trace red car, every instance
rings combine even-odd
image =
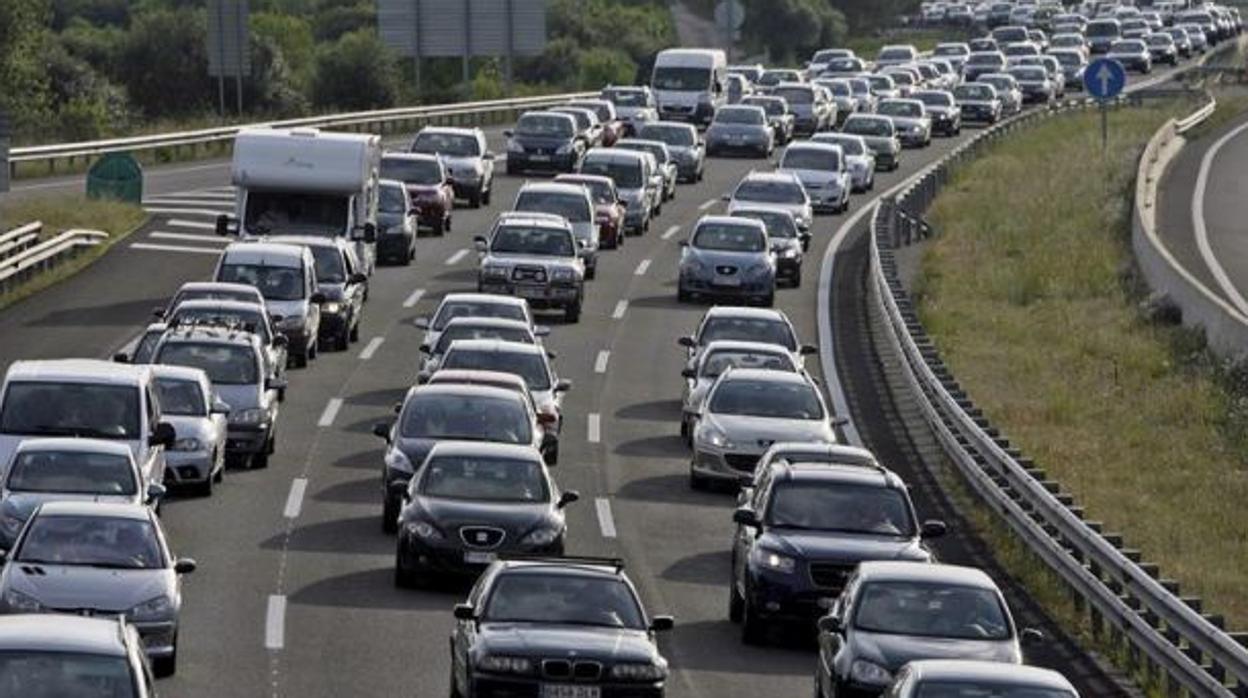
[[[560,183],[581,184],[588,189],[595,208],[595,218],[599,228],[600,247],[608,249],[616,249],[624,243],[624,222],[625,208],[619,199],[614,180],[607,176],[575,174],[563,174],[556,177],[554,181]]]
[[[626,123],[618,117],[613,103],[603,99],[574,100],[567,106],[589,109],[595,112],[602,126],[603,131],[602,144],[607,147],[613,146],[620,139],[626,137]]]
[[[406,186],[417,214],[418,231],[428,230],[439,237],[451,229],[454,195],[453,182],[440,158],[434,155],[406,153],[388,153],[383,155],[380,167],[380,178],[400,181]]]

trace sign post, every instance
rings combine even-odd
[[[0,193],[8,192],[10,187],[10,167],[9,156],[11,129],[8,115],[5,111],[0,111]]]
[[[236,104],[240,116],[243,108],[242,87],[245,77],[250,74],[249,25],[249,0],[209,0],[208,10],[207,52],[209,60],[209,75],[218,79],[218,96],[221,115],[225,115],[225,79],[229,77],[235,80]]]
[[[1086,68],[1084,74],[1084,85],[1087,93],[1098,100],[1101,115],[1102,151],[1103,157],[1107,151],[1108,129],[1108,102],[1118,96],[1124,88],[1126,83],[1126,74],[1124,68],[1118,61],[1106,58],[1102,58],[1091,62]]]

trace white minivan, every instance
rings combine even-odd
[[[720,49],[666,49],[657,54],[652,74],[651,85],[657,103],[660,120],[674,120],[706,125],[710,123],[719,107],[726,103],[725,81],[727,64],[725,52]]]
[[[325,302],[325,295],[319,292],[313,255],[307,247],[289,244],[260,242],[236,242],[227,246],[220,257],[214,277],[214,281],[245,284],[255,286],[264,298],[267,309],[277,329],[287,337],[289,358],[294,365],[306,366],[309,359],[314,359],[318,352],[318,338],[321,316],[320,304]]]

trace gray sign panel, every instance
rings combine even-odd
[[[250,74],[249,27],[249,0],[208,0],[207,52],[209,60],[209,75],[215,77],[231,77]]]
[[[378,0],[379,35],[384,43],[401,55],[431,57],[534,55],[541,53],[546,43],[546,0]]]

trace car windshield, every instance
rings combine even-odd
[[[804,382],[751,380],[731,380],[719,384],[711,398],[709,409],[714,414],[748,416],[766,418],[804,420],[818,420],[824,417],[823,409],[814,389]]]
[[[967,55],[969,51],[966,46],[952,45],[940,45],[935,48],[933,53],[937,56],[962,56]]]
[[[549,494],[541,463],[537,461],[506,458],[459,456],[437,456],[422,467],[418,492],[425,497],[441,499],[518,503],[535,503],[549,501]]]
[[[1090,37],[1118,36],[1120,33],[1120,26],[1115,22],[1091,22],[1085,29],[1085,34]]]
[[[766,98],[747,98],[743,103],[747,105],[762,107],[767,115],[774,116],[780,116],[784,114],[786,109],[786,103],[780,99]]]
[[[957,87],[954,92],[955,98],[963,100],[990,100],[995,98],[994,90],[991,86],[983,85],[965,84]]]
[[[588,191],[592,201],[596,205],[615,203],[617,197],[610,182],[597,179],[564,179],[561,177],[555,181],[578,184],[585,187]]]
[[[415,395],[403,409],[400,431],[401,436],[407,438],[465,440],[528,444],[532,439],[530,420],[521,398],[517,396],[505,398],[492,396],[436,393]]]
[[[958,585],[901,581],[877,581],[867,583],[861,594],[854,620],[854,626],[861,631],[891,634],[975,640],[1008,640],[1012,635],[1012,629],[997,594],[989,589]]]
[[[990,77],[981,77],[981,81],[992,86],[999,91],[1009,90],[1014,88],[1016,84],[1013,78],[1008,76]]]
[[[722,108],[716,112],[714,119],[715,123],[729,124],[760,125],[764,123],[764,114],[761,110],[753,108]]]
[[[969,65],[978,66],[999,66],[1004,65],[1004,60],[1001,55],[993,53],[991,54],[974,54],[969,57],[967,61]]]
[[[162,413],[166,415],[203,417],[208,415],[207,405],[200,384],[196,381],[171,378],[157,378],[155,382],[156,390]]]
[[[699,345],[705,345],[717,340],[749,341],[780,345],[791,351],[797,349],[797,342],[788,325],[780,320],[739,317],[712,317],[705,322],[698,339]]]
[[[606,92],[606,97],[612,101],[616,106],[635,107],[645,107],[647,102],[645,92],[641,90],[614,90]]]
[[[742,210],[734,211],[733,217],[748,218],[761,221],[766,228],[769,239],[786,238],[790,239],[798,237],[798,231],[795,219],[785,211],[760,209]]]
[[[811,59],[811,63],[826,63],[838,57],[845,57],[846,49],[828,49],[816,52]]]
[[[494,303],[482,300],[453,300],[442,303],[432,324],[433,330],[442,331],[450,320],[457,317],[475,317],[500,318],[527,321],[527,317],[521,305],[510,303]]]
[[[878,60],[909,60],[913,57],[913,53],[911,49],[907,47],[886,47],[881,49],[878,55]]]
[[[244,229],[260,234],[296,233],[326,235],[338,235],[345,231],[350,210],[350,197],[336,194],[315,194],[275,191],[249,190],[245,197]]]
[[[914,96],[926,106],[950,107],[954,105],[952,95],[944,92],[923,92]]]
[[[570,106],[589,110],[594,113],[600,123],[609,121],[611,117],[610,107],[606,104],[598,102],[573,102]]]
[[[302,300],[304,290],[302,269],[296,267],[230,263],[221,266],[217,280],[223,282],[242,283],[256,287],[265,299],[271,301]]]
[[[65,383],[25,381],[10,382],[5,392],[3,408],[0,412],[0,433],[28,436],[71,436],[101,438],[134,439],[140,438],[140,412],[139,389],[134,386],[65,382]]]
[[[828,134],[821,134],[815,140],[819,142],[825,142],[840,147],[844,155],[850,156],[865,155],[865,147],[863,141],[858,138],[839,136]]]
[[[500,227],[496,232],[491,243],[490,251],[499,254],[510,254],[567,257],[573,257],[576,253],[572,235],[567,230],[555,228],[533,228],[509,225]]]
[[[759,85],[768,86],[774,86],[783,82],[796,81],[801,80],[800,75],[793,71],[785,70],[765,70],[757,81]]]
[[[881,118],[851,118],[842,126],[843,132],[854,135],[884,137],[893,136],[894,130],[891,121]]]
[[[568,115],[546,114],[524,114],[517,123],[516,134],[531,136],[571,138],[575,133],[575,120]]]
[[[548,390],[551,386],[551,380],[544,354],[537,352],[505,351],[485,351],[457,349],[452,345],[443,363],[442,368],[496,371],[518,375],[523,378],[530,390]]]
[[[0,650],[0,695],[27,698],[63,698],[70,695],[76,698],[137,698],[136,687],[139,679],[132,673],[130,661],[125,655],[107,655],[60,651],[16,650]]]
[[[436,159],[428,158],[402,157],[382,157],[379,177],[386,179],[392,179],[415,185],[436,185],[441,183],[443,179],[443,173],[441,165]]]
[[[473,135],[456,134],[436,132],[421,132],[415,139],[411,148],[412,152],[427,154],[438,154],[456,157],[474,157],[482,154],[478,138]]]
[[[388,186],[384,185],[379,188],[378,213],[402,215],[406,213],[406,202],[403,190],[396,186]]]
[[[184,366],[202,369],[214,384],[227,385],[255,385],[259,379],[259,368],[256,356],[250,347],[232,344],[184,342],[165,343],[161,348],[156,363]]]
[[[847,97],[852,95],[852,91],[847,83],[843,82],[835,82],[830,81],[826,82],[820,82],[820,84],[828,89],[834,96],[841,97]]]
[[[570,116],[575,120],[577,130],[583,130],[588,129],[593,125],[591,117],[583,109],[559,108],[551,108],[550,112],[560,114],[566,114]]]
[[[786,151],[780,166],[783,169],[816,170],[836,172],[841,169],[841,155],[833,150],[813,147],[790,147]]]
[[[781,87],[772,91],[773,95],[784,99],[791,105],[797,104],[802,105],[811,104],[813,101],[813,92],[810,88],[796,87]]]
[[[18,454],[11,465],[5,486],[8,491],[23,492],[126,496],[135,495],[138,486],[130,458],[123,455],[83,451],[34,450]]]
[[[519,342],[529,344],[533,344],[533,336],[526,328],[491,325],[461,324],[451,324],[440,336],[433,353],[440,355],[444,354],[449,348],[452,342],[459,340],[484,339],[493,339]]]
[[[915,79],[914,75],[908,72],[899,71],[888,73],[887,77],[891,78],[895,84],[900,85],[910,86],[915,84]]]
[[[492,587],[482,614],[482,622],[585,625],[641,630],[645,627],[643,613],[631,589],[620,579],[597,574],[513,572],[499,575]]]
[[[1025,67],[1016,67],[1010,70],[1010,74],[1019,81],[1028,82],[1042,81],[1047,79],[1047,73],[1043,67],[1037,67],[1027,66]]]
[[[1148,43],[1152,45],[1167,47],[1173,43],[1173,38],[1167,34],[1156,34],[1147,37]]]
[[[736,349],[721,349],[709,354],[702,364],[700,373],[700,377],[707,378],[716,378],[729,367],[738,368],[763,369],[793,372],[797,370],[791,358],[786,353]]]
[[[680,126],[669,126],[654,125],[642,127],[640,134],[641,138],[661,141],[671,146],[680,146],[689,147],[696,144],[696,132],[692,129]]]
[[[310,247],[314,260],[316,276],[318,283],[338,284],[346,281],[346,267],[342,253],[335,247],[316,245]]]
[[[259,308],[255,310],[246,310],[239,308],[205,307],[187,307],[187,305],[179,305],[170,321],[175,324],[195,324],[240,325],[252,331],[259,336],[264,343],[269,343],[268,326]]]
[[[839,58],[828,61],[825,70],[828,72],[849,72],[861,70],[861,63],[857,60],[853,58]]]
[[[693,237],[692,243],[693,247],[703,250],[742,252],[763,252],[766,248],[765,236],[758,229],[751,226],[714,223],[707,223],[698,227]]]
[[[733,200],[783,204],[800,204],[805,203],[804,191],[799,183],[791,181],[766,179],[747,179],[738,186],[733,196]]]
[[[615,146],[621,149],[648,153],[652,154],[658,164],[663,165],[667,163],[669,159],[669,155],[665,147],[659,144],[633,143],[619,143]]]
[[[130,358],[130,362],[134,364],[145,364],[150,363],[156,347],[159,341],[164,335],[164,329],[145,331],[138,341]]]
[[[570,194],[562,192],[549,192],[537,190],[522,191],[514,205],[514,210],[524,212],[536,212],[554,214],[562,217],[573,223],[591,221],[593,217],[593,210],[591,205],[583,194]]]
[[[14,560],[29,564],[76,565],[123,569],[156,569],[164,566],[164,558],[156,532],[151,522],[145,519],[122,517],[63,515],[36,515],[28,525],[19,543]]]
[[[916,530],[908,503],[901,491],[890,488],[814,481],[784,481],[775,483],[764,518],[765,522],[771,526],[841,532],[855,534],[900,537],[912,537]]]
[[[922,104],[910,102],[896,101],[885,101],[878,106],[877,113],[886,116],[913,117],[921,117],[923,114],[923,108]]]
[[[659,66],[654,69],[651,86],[659,90],[682,91],[695,91],[708,89],[711,79],[711,71],[704,67]]]
[[[988,683],[979,680],[971,681],[931,680],[923,678],[918,685],[914,698],[1076,698],[1075,694],[1063,689],[1017,683]]]
[[[1077,66],[1082,64],[1081,58],[1078,54],[1069,52],[1060,52],[1052,54],[1062,66]]]
[[[642,166],[637,162],[623,162],[612,159],[587,157],[580,168],[581,173],[611,177],[617,187],[624,189],[636,189],[642,187]]]
[[[1142,41],[1136,40],[1116,41],[1111,48],[1111,53],[1139,53],[1144,51],[1146,47]]]

